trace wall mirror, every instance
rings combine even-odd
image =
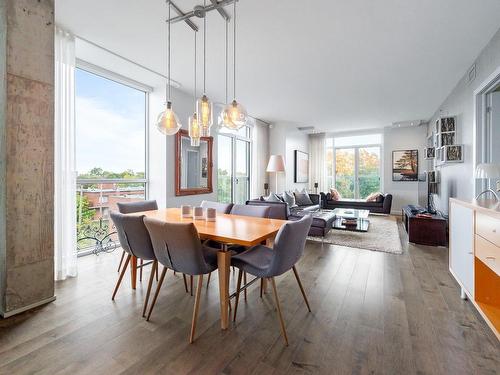
[[[176,186],[175,191],[176,196],[203,194],[211,193],[213,191],[212,184],[212,159],[213,137],[202,137],[199,146],[191,146],[190,138],[187,131],[181,129],[176,135],[175,160],[175,182]]]

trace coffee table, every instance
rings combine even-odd
[[[342,208],[337,208],[333,210],[334,215],[335,213],[336,218],[332,226],[333,229],[353,231],[360,232],[367,232],[370,224],[369,220],[367,219],[369,214],[369,210],[350,209]],[[345,225],[343,222],[344,219],[356,219],[357,223],[356,225]]]

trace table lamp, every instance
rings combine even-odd
[[[475,179],[500,179],[500,164],[488,163],[482,163],[477,165],[475,172]],[[500,198],[497,193],[492,188],[491,190],[490,181],[488,181],[488,188],[476,196],[476,200],[482,195],[488,193],[488,192],[492,193],[495,197],[497,201],[500,201]],[[498,187],[498,180],[497,185]]]
[[[284,159],[282,155],[271,155],[266,169],[266,172],[273,172],[275,173],[276,183],[276,194],[278,191],[278,173],[281,172],[285,172],[285,164]]]

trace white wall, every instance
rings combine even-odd
[[[304,152],[309,153],[309,140],[308,135],[298,131],[295,124],[283,122],[281,123],[273,123],[270,128],[270,134],[269,153],[283,155],[285,159],[286,172],[278,174],[278,193],[285,191],[283,190],[288,190],[308,188],[308,183],[294,183],[294,150],[298,150]],[[269,174],[270,187],[271,191],[276,191],[275,174]]]
[[[398,150],[410,150],[417,149],[419,157],[419,174],[427,170],[427,164],[424,159],[424,149],[426,146],[426,138],[427,130],[425,126],[418,127],[396,128],[384,128],[383,161],[383,188],[385,193],[389,193],[393,195],[393,199],[391,212],[395,214],[399,214],[403,206],[410,204],[418,204],[419,200],[419,185],[418,181],[392,181],[392,152]]]
[[[450,196],[465,200],[471,200],[474,196],[474,169],[473,160],[474,146],[473,142],[474,112],[474,104],[473,93],[489,75],[493,73],[500,65],[500,28],[476,60],[476,78],[471,83],[467,83],[468,76],[466,72],[444,102],[438,108],[430,121],[429,126],[433,125],[436,118],[441,114],[445,116],[456,116],[458,131],[457,143],[464,143],[464,163],[448,165],[440,168],[441,172],[441,182],[439,186],[439,194],[435,202],[438,209],[448,213],[448,203]]]

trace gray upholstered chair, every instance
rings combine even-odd
[[[201,203],[201,207],[205,208],[203,209],[210,208],[214,208],[218,213],[227,214],[230,212],[233,205],[232,203],[223,203],[219,202],[207,201],[203,200]]]
[[[270,207],[266,206],[253,206],[249,205],[233,204],[229,213],[235,215],[266,218],[269,216]],[[234,253],[238,253],[246,250],[246,248],[241,246],[236,246],[232,245],[234,246],[230,246],[230,250]],[[210,241],[206,243],[213,247],[220,248],[220,244],[214,241]],[[211,274],[209,274],[207,284],[207,289],[210,282]],[[246,273],[243,274],[244,280],[245,285],[246,283]],[[246,301],[247,297],[246,288],[244,294]]]
[[[149,234],[143,222],[144,215],[127,215],[116,212],[111,212],[111,218],[115,226],[120,244],[122,248],[127,254],[125,262],[121,271],[112,296],[112,300],[114,300],[132,255],[142,260],[153,261],[152,269],[149,280],[143,311],[143,317],[145,314],[149,298],[154,275],[157,268],[157,262]]]
[[[277,233],[274,244],[272,249],[263,245],[258,245],[240,254],[233,256],[231,260],[232,265],[239,268],[235,307],[234,310],[234,321],[236,317],[241,287],[242,273],[246,272],[259,278],[267,278],[271,280],[278,316],[283,337],[287,346],[288,341],[274,278],[292,269],[295,276],[306,304],[309,311],[311,311],[305,292],[302,285],[295,265],[302,256],[306,240],[312,221],[312,215],[306,215],[300,220],[284,224]]]
[[[117,202],[118,211],[123,214],[126,214],[139,212],[156,210],[158,209],[157,200],[143,200],[145,201],[129,202]],[[144,264],[144,260],[140,258],[138,267],[139,269],[139,280],[142,281],[142,276]],[[123,251],[119,265],[118,271],[119,273],[125,255],[125,251]],[[186,293],[188,293],[187,280],[185,275],[183,274],[184,285]],[[155,272],[157,281],[158,281],[158,269],[156,266]],[[192,278],[191,280],[191,296],[192,294],[193,287],[192,284]]]
[[[143,200],[145,201],[129,202],[118,202],[117,205],[118,211],[123,214],[133,213],[146,211],[157,210],[158,206],[156,200]],[[125,251],[123,251],[121,257],[118,269],[119,273],[125,256]],[[139,278],[142,282],[143,259],[139,266],[140,269],[139,274]]]
[[[200,296],[204,274],[208,274],[217,268],[217,254],[218,250],[202,245],[198,232],[193,223],[167,223],[151,218],[145,218],[144,221],[149,232],[157,260],[164,266],[146,319],[149,320],[167,271],[167,268],[193,276],[198,276],[198,280],[192,319],[192,323],[190,337],[190,344],[194,339],[196,325],[199,307]]]
[[[270,208],[269,206],[256,206],[248,205],[234,204],[230,210],[230,214],[237,215],[254,217],[267,218],[269,214]]]

